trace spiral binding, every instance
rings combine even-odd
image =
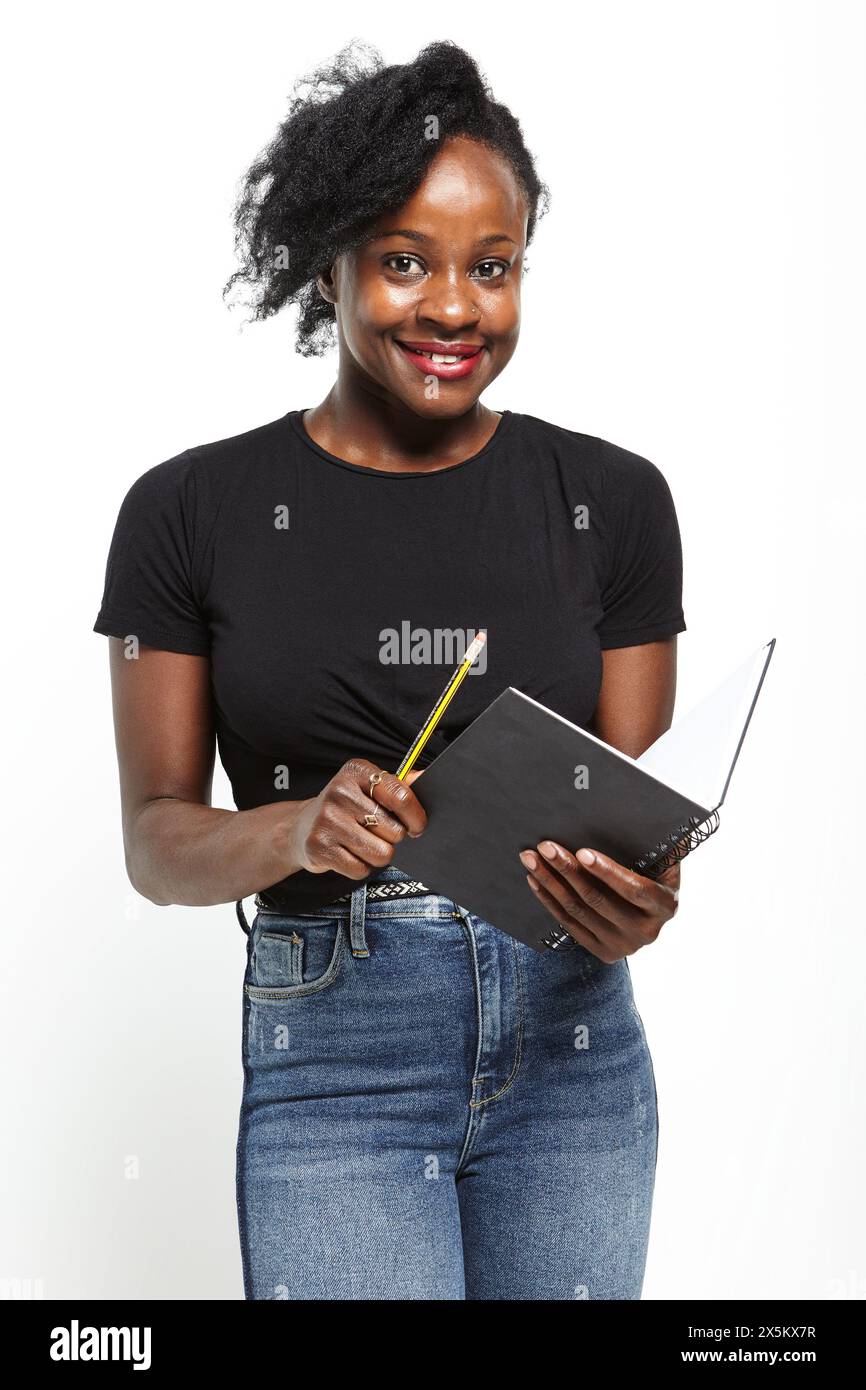
[[[720,820],[718,808],[703,820],[693,817],[679,826],[664,840],[660,841],[649,851],[631,865],[632,869],[646,877],[656,879],[668,868],[685,858],[693,849],[706,840],[719,828]],[[541,939],[541,945],[553,950],[573,948],[579,944],[570,934],[560,927]]]
[[[719,812],[716,808],[704,821],[694,816],[678,827],[664,840],[657,843],[654,847],[631,866],[633,870],[651,878],[657,878],[668,868],[685,858],[693,849],[706,840],[718,829],[720,822]]]

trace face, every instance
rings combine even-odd
[[[520,319],[520,290],[528,215],[527,201],[509,165],[501,156],[464,137],[447,140],[429,168],[421,187],[403,207],[377,220],[371,238],[361,247],[338,258],[328,276],[319,277],[319,290],[335,304],[340,352],[340,375],[352,374],[367,389],[426,418],[451,418],[464,414],[505,367],[516,348]]]

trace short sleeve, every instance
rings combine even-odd
[[[608,574],[602,597],[603,617],[597,628],[601,649],[618,648],[663,640],[686,630],[682,602],[683,569],[681,539],[672,495],[664,475],[652,461],[619,449],[609,461],[605,486],[606,508],[611,507],[608,519]]]
[[[150,469],[133,484],[121,504],[108,554],[102,602],[93,630],[101,634],[118,637],[136,636],[141,644],[179,653],[209,655],[211,634],[196,592],[195,576],[196,496],[193,462],[189,450]]]

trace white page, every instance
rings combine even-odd
[[[637,759],[637,764],[645,771],[709,810],[714,810],[722,803],[743,736],[774,645],[774,639],[751,656],[713,692],[676,723]]]

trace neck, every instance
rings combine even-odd
[[[341,374],[323,401],[304,416],[303,426],[312,439],[329,453],[353,463],[387,470],[427,472],[459,462],[479,451],[496,430],[500,416],[478,402],[459,417],[420,416],[374,383],[348,380]]]

